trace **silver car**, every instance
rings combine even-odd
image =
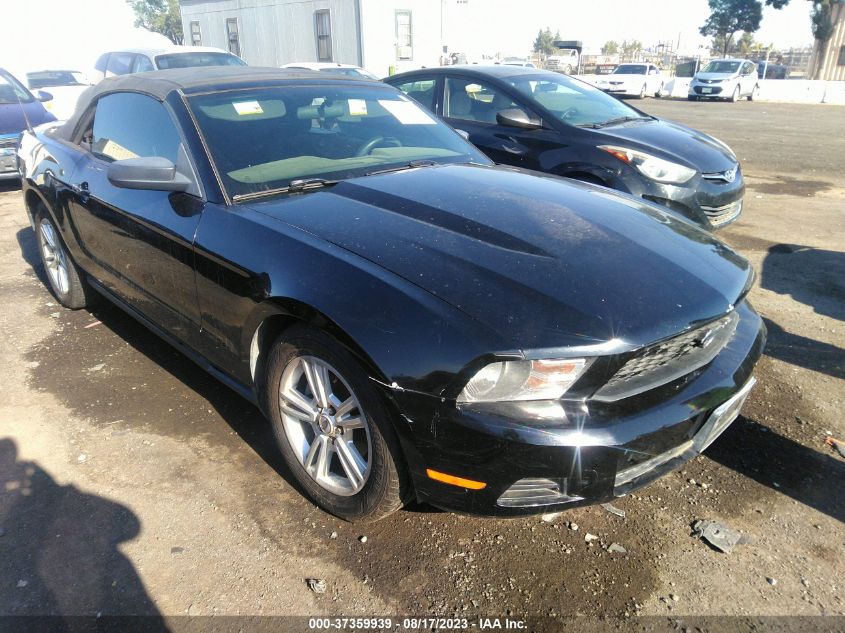
[[[710,62],[694,76],[690,84],[688,96],[688,100],[709,99],[725,99],[735,102],[744,96],[750,101],[757,97],[759,89],[757,70],[756,65],[751,61],[739,59],[718,59]]]

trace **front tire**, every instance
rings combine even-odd
[[[92,290],[87,285],[81,272],[71,258],[53,221],[46,209],[41,208],[36,215],[36,234],[40,256],[52,293],[61,305],[70,309],[82,309],[91,303]]]
[[[731,96],[730,101],[735,103],[739,101],[740,97],[740,87],[737,85]]]
[[[646,95],[647,91],[647,87],[646,84],[643,84],[639,93],[637,96],[638,99],[644,99]]]
[[[264,392],[265,409],[269,415],[279,448],[290,471],[315,503],[326,511],[347,521],[375,521],[400,508],[410,498],[410,486],[404,463],[386,405],[365,372],[351,354],[334,339],[324,332],[304,326],[293,326],[276,341],[269,355]]]

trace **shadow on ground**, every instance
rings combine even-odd
[[[791,244],[776,244],[770,246],[762,265],[760,285],[764,288],[783,295],[788,295],[796,301],[811,307],[816,313],[845,322],[845,253]]]
[[[709,458],[753,480],[839,521],[845,523],[845,461],[812,449],[778,433],[752,419],[741,417],[706,451]]]
[[[59,485],[38,463],[19,460],[16,444],[10,439],[0,439],[0,533],[2,537],[0,563],[0,615],[30,616],[39,615],[129,615],[160,616],[131,562],[118,550],[119,545],[136,537],[142,528],[138,519],[127,507],[98,496],[82,492],[75,487]],[[52,631],[73,630],[74,622],[57,619],[50,622]],[[165,630],[161,620],[159,630]]]

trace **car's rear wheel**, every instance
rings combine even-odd
[[[655,98],[661,98],[663,94],[664,89],[664,85],[665,84],[661,83],[658,89],[655,94],[654,93]]]
[[[385,404],[364,371],[348,351],[324,332],[303,326],[293,326],[275,343],[268,360],[265,390],[265,406],[270,416],[279,448],[290,470],[312,499],[327,512],[347,520],[377,520],[400,508],[408,498],[410,488],[403,460]]]
[[[36,234],[40,257],[51,289],[58,302],[65,307],[72,309],[80,309],[89,304],[93,293],[86,283],[80,271],[71,258],[52,219],[43,207],[36,215]]]
[[[747,96],[747,100],[749,101],[753,101],[758,97],[759,89],[759,85],[755,84],[754,88],[753,88],[751,93]]]
[[[740,98],[740,89],[739,85],[737,85],[732,94],[731,98],[731,102],[737,102]]]

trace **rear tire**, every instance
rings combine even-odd
[[[661,83],[661,84],[658,89],[654,95],[655,98],[661,98],[663,95],[664,88],[664,84]]]
[[[52,218],[45,208],[41,207],[36,214],[36,237],[40,256],[52,293],[60,304],[65,307],[74,310],[83,308],[93,302],[94,292],[84,280],[84,274],[75,264],[67,251],[59,232]]]
[[[759,85],[755,84],[754,88],[753,88],[751,93],[747,96],[747,100],[749,101],[753,101],[757,98],[759,90]]]
[[[327,512],[348,521],[375,521],[393,512],[410,500],[411,488],[404,461],[386,405],[367,374],[349,352],[333,338],[322,331],[298,324],[284,332],[274,344],[269,354],[262,397],[272,425],[279,449],[290,471],[314,502]]]

